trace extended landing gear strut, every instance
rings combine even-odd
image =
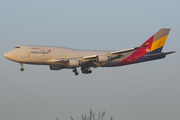
[[[88,67],[82,67],[81,70],[83,74],[88,74],[92,73],[92,70]]]
[[[80,74],[78,73],[76,68],[74,68],[73,71],[75,74],[76,75]]]
[[[88,74],[92,73],[91,69],[88,67],[81,67],[81,70],[83,74]],[[75,74],[76,75],[78,75],[79,74],[76,68],[74,68],[73,71]]]
[[[24,71],[23,64],[22,63],[18,63],[21,65],[21,69],[19,70]]]

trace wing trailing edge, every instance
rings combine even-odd
[[[68,60],[69,59],[64,59],[59,58],[55,59],[51,59],[46,62],[67,62]]]
[[[96,59],[98,55],[92,55],[90,56],[84,56],[83,59]]]

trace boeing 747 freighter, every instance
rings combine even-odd
[[[92,73],[90,67],[95,67],[93,68],[102,67],[111,67],[120,66],[137,63],[148,61],[165,58],[166,55],[170,54],[175,52],[176,51],[168,52],[161,52],[168,36],[170,29],[164,28],[162,28],[145,42],[140,46],[124,50],[116,51],[108,51],[86,50],[79,50],[60,47],[44,46],[28,46],[24,45],[18,46],[14,49],[4,54],[5,55],[3,56],[12,61],[20,63],[21,67],[20,71],[24,71],[23,64],[45,65],[49,65],[51,70],[72,69],[76,76],[79,74],[77,70],[78,67],[80,67],[83,74],[87,74]]]

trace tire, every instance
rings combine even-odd
[[[24,68],[19,69],[22,71],[24,71]]]

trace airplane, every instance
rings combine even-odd
[[[16,47],[12,50],[4,54],[4,57],[12,61],[17,62],[21,65],[21,71],[24,71],[23,64],[45,65],[49,65],[51,70],[72,69],[76,76],[77,75],[79,74],[77,70],[78,67],[80,67],[83,74],[88,74],[92,73],[91,67],[97,68],[98,67],[111,67],[122,66],[131,64],[144,62],[154,60],[161,59],[166,57],[166,55],[176,52],[177,51],[165,52],[161,52],[168,36],[170,29],[168,28],[162,28],[145,42],[140,46],[124,50],[114,51],[107,51],[101,50],[103,51],[95,50],[82,50],[65,48],[61,47],[45,46],[35,46],[21,45]]]

